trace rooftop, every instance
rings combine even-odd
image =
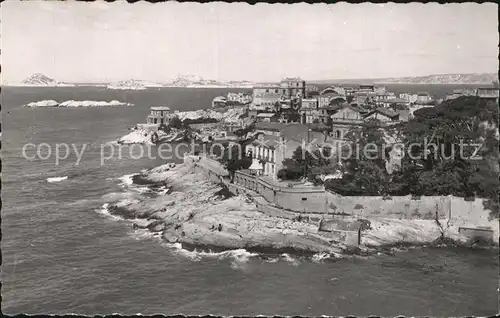
[[[264,146],[268,148],[275,148],[279,141],[279,138],[275,136],[269,135],[262,135],[261,137],[257,139],[252,142],[253,145],[257,145]]]
[[[391,104],[394,103],[408,103],[408,101],[400,98],[392,98],[394,99],[389,99],[384,102],[389,103]]]
[[[400,115],[391,109],[387,108],[380,107],[368,113],[367,116],[368,116],[376,112],[377,112],[388,117],[393,118]]]
[[[258,130],[281,131],[280,130],[284,128],[289,124],[282,123],[266,122],[255,123],[255,129]]]

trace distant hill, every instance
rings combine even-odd
[[[312,83],[328,84],[329,83],[336,83],[340,84],[345,83],[350,83],[354,84],[361,83],[386,84],[477,84],[490,84],[494,81],[498,81],[498,74],[494,73],[471,73],[469,74],[439,74],[423,76],[413,77],[378,78],[374,79],[338,79],[315,81],[309,81]]]
[[[228,88],[232,87],[237,88],[252,87],[253,83],[246,81],[221,81],[210,79],[205,79],[199,76],[193,75],[177,75],[172,81],[165,84],[165,86],[170,87],[228,87]]]
[[[155,87],[185,87],[192,88],[201,87],[199,88],[207,87],[230,88],[248,88],[253,86],[253,83],[246,81],[220,81],[202,78],[202,77],[194,75],[177,75],[174,79],[168,82],[160,83],[150,82],[142,80],[127,80],[107,85],[107,88],[111,89],[140,90]]]
[[[19,85],[20,86],[45,86],[49,87],[60,86],[74,86],[71,84],[57,81],[43,74],[39,73],[34,73],[34,74],[23,80]]]

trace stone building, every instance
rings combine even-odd
[[[150,108],[151,111],[147,118],[147,123],[150,124],[156,124],[160,125],[165,124],[168,122],[170,114],[170,108],[165,106],[154,106]]]

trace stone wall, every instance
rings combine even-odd
[[[219,163],[207,158],[193,156],[193,158],[186,158],[185,161],[194,163],[194,171],[204,175],[210,180],[217,183],[225,182],[233,193],[238,194],[245,193],[247,188],[256,199],[258,210],[267,214],[287,218],[297,217],[297,212],[305,217],[315,215],[329,219],[342,217],[367,218],[427,219],[450,219],[453,225],[462,226],[491,226],[496,221],[489,219],[490,211],[483,208],[483,199],[477,198],[471,201],[452,196],[423,196],[419,197],[403,196],[384,197],[380,196],[344,196],[328,191],[313,189],[280,187],[242,171],[236,171],[233,185],[227,181],[227,172],[222,169]],[[332,223],[332,229],[339,226]]]
[[[494,240],[494,231],[487,229],[476,228],[472,228],[460,227],[459,229],[459,233],[472,241],[480,241],[492,243]]]
[[[235,174],[234,183],[251,190],[261,195],[266,200],[273,205],[280,208],[294,212],[305,213],[319,213],[324,214],[327,210],[326,194],[324,190],[317,189],[278,187],[266,181],[241,171],[237,171]]]
[[[327,191],[327,199],[329,207],[329,213],[336,214],[357,216],[358,217],[378,217],[389,218],[412,219],[435,219],[437,214],[438,218],[448,218],[451,214],[451,196],[423,196],[418,198],[414,198],[410,195],[406,196],[390,197],[385,198],[381,196],[342,196],[338,194]]]

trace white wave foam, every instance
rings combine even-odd
[[[285,253],[281,255],[282,259],[288,262],[294,266],[298,266],[299,264],[299,262],[288,254],[286,253]]]
[[[138,175],[134,173],[135,174],[130,174],[117,178],[117,179],[121,181],[119,184],[120,187],[129,189],[130,190],[140,194],[151,191],[149,190],[151,189],[147,186],[143,186],[135,185],[133,182],[133,176]]]
[[[264,260],[266,261],[264,262],[271,263],[275,263],[279,261],[279,259],[277,258],[269,258]]]
[[[68,179],[68,176],[64,176],[62,177],[55,177],[47,178],[46,181],[50,183],[60,182],[61,181]]]
[[[314,262],[319,263],[323,261],[324,260],[329,259],[333,257],[335,257],[334,256],[328,253],[317,253],[313,255],[311,259]]]
[[[139,240],[147,240],[156,239],[160,241],[161,241],[161,233],[153,232],[152,232],[147,229],[138,229],[131,232],[130,233],[130,234],[134,239]]]
[[[108,203],[104,203],[101,208],[95,210],[97,213],[106,217],[113,220],[124,220],[124,219],[118,216],[111,214],[108,209],[109,205]]]
[[[192,260],[197,261],[201,260],[203,258],[231,259],[233,261],[232,265],[240,263],[245,263],[249,261],[253,257],[258,256],[258,253],[251,253],[244,249],[240,249],[230,250],[219,252],[211,252],[199,251],[195,250],[191,251],[184,249],[183,248],[181,243],[175,243],[173,244],[169,243],[165,243],[164,245],[174,250],[175,252]]]
[[[122,181],[123,186],[124,185],[129,185],[127,186],[133,185],[133,176],[137,174],[129,174],[118,178],[118,180]]]
[[[113,193],[109,193],[102,196],[101,199],[102,200],[106,202],[114,202],[122,200],[127,199],[133,200],[135,196],[135,193],[131,192],[122,192],[116,193],[118,192],[111,192]]]

